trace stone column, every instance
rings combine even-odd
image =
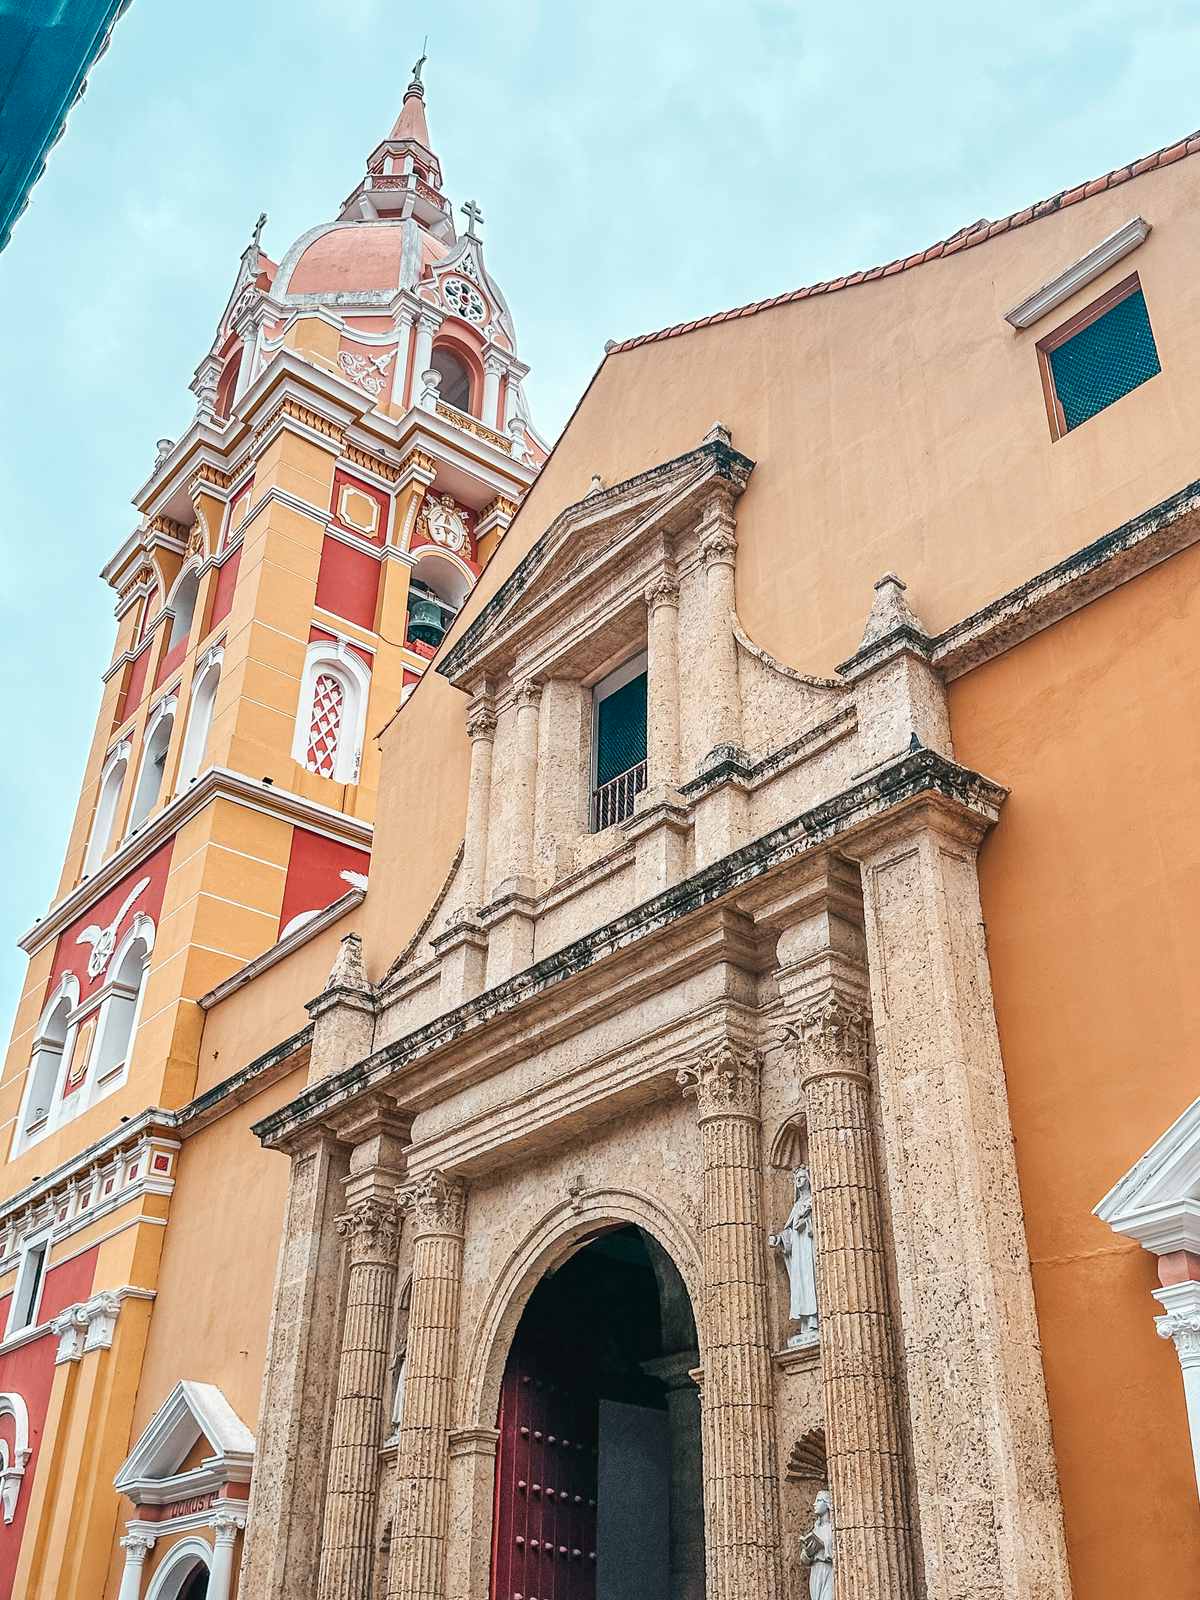
[[[965,775],[963,797],[935,796],[914,803],[847,844],[862,869],[882,1143],[896,1264],[897,1297],[912,1444],[912,1487],[919,1520],[927,1600],[1064,1600],[1071,1592],[1034,1301],[1003,1069],[993,1007],[974,852],[998,807],[995,787]]]
[[[1190,1439],[1198,1491],[1200,1491],[1200,1282],[1189,1281],[1162,1287],[1153,1292],[1164,1308],[1164,1314],[1156,1318],[1156,1330],[1159,1336],[1172,1342],[1179,1360],[1183,1381]]]
[[[392,403],[403,409],[405,389],[409,374],[409,361],[412,329],[416,316],[415,307],[404,305],[398,309],[395,324],[395,331],[397,340],[395,369],[392,388]]]
[[[471,702],[467,716],[467,729],[471,742],[471,753],[464,848],[462,905],[464,910],[475,910],[484,903],[487,888],[486,877],[491,801],[492,767],[496,721],[490,701],[478,699]]]
[[[221,1510],[213,1517],[211,1525],[214,1531],[214,1553],[206,1593],[206,1600],[230,1600],[234,1563],[234,1548],[238,1534],[246,1527],[246,1518]]]
[[[533,681],[527,681],[519,686],[516,696],[515,760],[513,766],[513,800],[511,812],[510,870],[513,877],[528,876],[532,867],[540,715],[541,685]]]
[[[370,1600],[379,1470],[378,1453],[384,1434],[400,1221],[394,1204],[369,1195],[360,1200],[338,1219],[338,1232],[347,1242],[346,1301],[329,1463],[317,1600]]]
[[[413,1270],[407,1342],[406,1381],[395,1493],[392,1543],[387,1588],[388,1600],[445,1600],[449,1502],[448,1483],[450,1434],[464,1241],[465,1191],[461,1183],[435,1171],[400,1193],[401,1202],[411,1211],[413,1235]]]
[[[718,485],[704,510],[699,527],[700,552],[704,566],[706,613],[706,647],[701,666],[701,691],[713,747],[740,747],[742,735],[737,646],[733,629],[736,611],[735,578],[736,535],[732,493],[726,485]]]
[[[828,1483],[833,1502],[836,1537],[835,1593],[840,1597],[878,1596],[906,1600],[913,1592],[900,1428],[900,1407],[885,1263],[885,1241],[871,1130],[867,1016],[859,995],[831,989],[811,1003],[784,1029],[785,1041],[796,1053],[807,1121],[809,1176],[812,1184]]]
[[[704,1361],[705,1533],[709,1600],[781,1600],[780,1508],[762,1212],[759,1103],[761,1064],[757,1056],[724,1041],[677,1075],[680,1085],[697,1099],[702,1146],[702,1250],[704,1277],[701,1341]]]
[[[678,626],[679,587],[672,572],[665,570],[648,585],[645,596],[648,613],[648,673],[647,746],[648,786],[672,788],[679,782],[679,701]]]
[[[441,317],[436,313],[423,309],[417,313],[417,328],[413,361],[413,385],[412,404],[417,402],[417,387],[423,380],[424,373],[429,370],[432,354],[433,338],[441,323]]]
[[[501,425],[499,414],[499,400],[500,382],[505,363],[497,356],[490,354],[484,356],[484,380],[481,413],[481,419],[487,427],[499,429]]]
[[[156,1541],[153,1537],[138,1533],[130,1533],[118,1541],[125,1554],[125,1561],[117,1600],[141,1600],[144,1564]]]
[[[316,1130],[289,1151],[292,1162],[267,1347],[247,1531],[243,1546],[240,1594],[260,1600],[312,1600],[316,1585],[326,1458],[326,1424],[333,1398],[336,1370],[329,1353],[338,1346],[340,1306],[338,1294],[341,1249],[336,1230],[348,1160],[344,1146],[325,1130]]]
[[[643,1371],[663,1382],[666,1392],[670,1453],[669,1544],[670,1600],[705,1600],[705,1554],[703,1512],[703,1471],[700,1392],[692,1374],[697,1365],[698,1353],[694,1349],[642,1362]]]

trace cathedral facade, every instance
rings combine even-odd
[[[428,133],[419,67],[397,122],[339,215],[271,262],[255,232],[197,384],[197,418],[138,493],[139,526],[105,571],[118,593],[118,640],[59,899],[24,941],[31,969],[3,1084],[9,1145],[1,1214],[0,1595],[212,1600],[1052,1600],[1188,1592],[1200,1557],[1200,1113],[1193,1061],[1200,699],[1200,508],[1192,425],[1200,137],[888,266],[612,346],[549,458],[527,413],[512,317],[484,262],[477,205],[456,230]]]

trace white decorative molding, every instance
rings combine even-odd
[[[29,1436],[29,1423],[27,1406],[22,1396],[14,1391],[0,1393],[0,1418],[11,1415],[14,1426],[14,1438],[11,1456],[7,1441],[0,1441],[0,1509],[5,1525],[13,1521],[25,1471],[32,1454]]]
[[[1151,225],[1139,216],[1132,219],[1046,283],[1004,315],[1007,322],[1017,330],[1025,330],[1060,305],[1072,295],[1093,281],[1143,243],[1151,231]]]
[[[1094,1214],[1119,1234],[1132,1239],[1156,1256],[1186,1250],[1200,1256],[1200,1097],[1190,1105],[1094,1208]]]
[[[58,1337],[59,1343],[54,1365],[81,1360],[84,1354],[94,1350],[106,1350],[112,1347],[117,1323],[123,1303],[129,1299],[154,1300],[154,1291],[127,1284],[115,1290],[100,1291],[86,1301],[66,1307],[50,1324],[51,1331]]]
[[[1164,1287],[1155,1291],[1155,1297],[1164,1306],[1164,1314],[1156,1318],[1156,1328],[1160,1337],[1171,1340],[1177,1352],[1183,1379],[1191,1445],[1198,1494],[1200,1494],[1200,1282],[1189,1281]]]
[[[219,1491],[229,1484],[249,1484],[254,1459],[255,1438],[230,1405],[220,1389],[211,1384],[180,1379],[158,1409],[114,1478],[114,1486],[137,1506],[173,1504]],[[197,1466],[181,1471],[181,1465],[201,1438],[212,1450]]]
[[[149,877],[143,877],[130,891],[116,914],[104,928],[94,923],[86,927],[77,935],[76,944],[88,944],[92,946],[88,961],[88,976],[94,979],[105,971],[116,948],[116,937],[120,924],[134,903],[149,886],[151,881]]]
[[[338,364],[350,379],[372,397],[378,397],[386,383],[388,369],[396,353],[394,349],[377,356],[368,356],[356,351],[342,350],[338,352]]]

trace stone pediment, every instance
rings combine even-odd
[[[437,666],[437,670],[461,688],[482,676],[507,670],[519,641],[538,625],[538,616],[558,611],[597,577],[617,569],[652,540],[669,539],[692,523],[716,485],[735,497],[743,491],[755,463],[731,447],[728,433],[718,423],[698,448],[606,489],[598,484],[583,498],[558,515]]]
[[[249,1483],[256,1441],[217,1386],[181,1379],[160,1406],[114,1479],[115,1487],[138,1505],[163,1506],[206,1496],[232,1484]]]
[[[1200,1255],[1200,1099],[1194,1101],[1120,1180],[1094,1209],[1094,1214],[1119,1233],[1134,1239],[1157,1255],[1183,1249]]]

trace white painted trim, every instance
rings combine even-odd
[[[1163,1287],[1153,1292],[1163,1306],[1165,1314],[1156,1318],[1156,1332],[1174,1344],[1180,1364],[1183,1381],[1191,1447],[1198,1494],[1200,1494],[1200,1282],[1190,1281]]]
[[[308,645],[301,679],[294,725],[292,756],[303,769],[308,770],[308,743],[312,720],[312,705],[318,676],[325,673],[342,684],[344,696],[332,781],[344,784],[357,783],[365,734],[367,707],[371,684],[371,672],[343,637],[333,640],[314,640]]]
[[[211,1573],[213,1562],[213,1548],[205,1539],[190,1535],[172,1546],[156,1572],[145,1600],[176,1600],[199,1562]]]
[[[12,1416],[14,1424],[13,1454],[10,1460],[6,1443],[2,1445],[3,1460],[0,1472],[0,1506],[4,1524],[10,1524],[13,1520],[26,1468],[32,1453],[29,1440],[28,1408],[22,1396],[14,1391],[0,1392],[0,1418]]]
[[[180,1379],[156,1411],[114,1478],[114,1487],[139,1505],[160,1505],[216,1490],[228,1483],[249,1483],[255,1454],[255,1438],[216,1385]],[[199,1466],[180,1473],[179,1466],[201,1436],[211,1447],[211,1453]]]
[[[80,883],[17,941],[19,947],[30,956],[53,938],[127,872],[134,870],[156,847],[174,834],[213,798],[229,798],[265,814],[289,820],[323,836],[370,850],[373,833],[372,824],[274,785],[264,785],[230,769],[216,766],[207,769],[189,789],[152,817],[135,837],[127,838],[89,881]]]
[[[1094,1208],[1094,1214],[1121,1236],[1132,1238],[1156,1256],[1186,1249],[1200,1256],[1200,1098],[1190,1105]]]
[[[352,888],[325,908],[312,913],[302,926],[289,933],[284,933],[274,945],[202,996],[197,1002],[202,1010],[208,1011],[296,950],[361,904],[366,891]]]
[[[199,774],[206,749],[223,664],[224,650],[222,645],[215,645],[209,649],[198,663],[192,678],[190,700],[175,788],[176,795],[186,789]]]
[[[1018,331],[1028,328],[1055,309],[1079,290],[1092,282],[1142,244],[1152,231],[1152,225],[1139,216],[1132,219],[1071,264],[1004,315],[1006,321]]]
[[[106,757],[98,778],[97,799],[81,876],[90,876],[101,862],[111,842],[121,791],[128,773],[132,749],[131,740],[123,737]]]

